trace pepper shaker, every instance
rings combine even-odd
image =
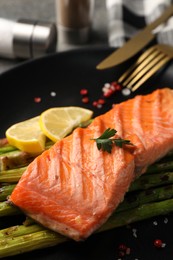
[[[28,19],[21,19],[14,21],[0,18],[0,33],[1,37],[0,46],[0,56],[8,58],[24,58],[22,59],[35,58],[56,51],[57,43],[57,29],[55,24],[49,22],[32,20]]]
[[[94,5],[95,1],[93,0],[55,0],[56,2],[57,21],[58,35],[59,44],[70,44],[75,45],[84,44],[88,42],[89,41],[90,33],[92,25],[92,21],[94,9]]]

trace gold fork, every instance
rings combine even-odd
[[[163,44],[157,44],[144,51],[144,52],[137,60],[134,64],[127,69],[118,80],[117,83],[121,85],[123,89],[124,88],[130,89],[133,93],[136,90],[156,72],[168,62],[173,58],[173,47]]]

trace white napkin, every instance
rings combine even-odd
[[[173,3],[173,0],[106,0],[106,4],[108,19],[108,37],[109,45],[115,47],[121,47],[125,42],[148,24],[155,20],[162,14],[164,10],[168,8],[171,3]],[[173,16],[167,22],[162,25],[158,27],[152,32],[156,34],[156,41],[159,43],[163,43],[173,45]]]

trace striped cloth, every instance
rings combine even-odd
[[[109,45],[115,47],[120,47],[139,30],[140,30],[160,16],[165,9],[169,7],[169,5],[173,4],[173,0],[106,0],[106,4],[108,19],[108,37]],[[167,22],[162,25],[158,27],[152,32],[156,34],[156,41],[159,43],[163,43],[173,45],[173,16]]]

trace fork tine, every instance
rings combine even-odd
[[[152,66],[153,62],[157,59],[163,58],[164,54],[160,54],[163,56],[161,58],[157,57],[158,53],[157,50],[155,50],[151,53],[150,53],[148,57],[147,57],[139,63],[139,65],[135,67],[134,71],[129,76],[122,84],[128,87],[127,85],[129,85],[129,89],[131,86],[129,82],[132,81],[133,84],[133,77],[135,81],[135,76],[139,75],[140,73],[144,72],[146,71],[144,71],[147,65],[150,64],[152,64],[149,66]]]
[[[167,57],[167,55],[164,59],[160,60],[160,62],[155,65],[157,66],[155,66],[144,75],[131,89],[131,91],[135,92],[134,91],[136,90],[149,78],[157,71],[165,64],[172,59],[170,58],[172,57]]]
[[[152,59],[147,59],[146,65],[145,63],[143,67],[141,70],[137,68],[137,69],[135,73],[136,74],[135,77],[130,78],[126,84],[123,84],[128,88],[132,88],[133,85],[142,77],[152,68],[159,62],[164,58],[165,58],[165,54],[161,53],[159,55],[155,57],[151,60]]]
[[[148,56],[155,50],[155,46],[154,46],[150,48],[143,53],[131,67],[130,65],[130,68],[124,72],[120,78],[118,79],[118,83],[122,83],[131,72],[144,60],[145,60],[147,56]]]
[[[124,88],[131,89],[129,90],[134,91],[137,89],[148,79],[156,72],[168,62],[173,58],[173,49],[171,46],[163,44],[157,44],[145,51],[130,68],[123,73],[121,77],[117,80],[117,84],[118,83]]]

